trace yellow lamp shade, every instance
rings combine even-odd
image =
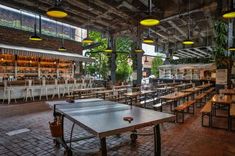
[[[93,43],[93,39],[92,41],[90,38],[86,38],[82,40],[82,43],[86,43],[89,44]]]
[[[112,49],[108,49],[110,48],[106,49],[103,51],[107,53],[112,53]]]
[[[58,51],[66,51],[67,49],[63,46],[59,48]]]
[[[234,18],[235,18],[235,9],[228,11],[223,14],[223,18],[229,19]]]
[[[145,52],[141,49],[135,49],[136,54],[137,53],[140,53]]]
[[[56,6],[52,8],[51,8],[47,11],[47,15],[55,18],[63,18],[69,15],[61,8],[57,6]]]
[[[154,42],[154,40],[152,38],[148,37],[146,38],[144,38],[143,42],[149,44],[155,43]]]
[[[30,36],[29,40],[34,41],[41,41],[43,39],[41,38],[36,34],[35,34],[31,36]]]
[[[140,21],[140,23],[141,25],[149,27],[154,26],[160,24],[160,21],[152,17],[147,17],[143,19]]]
[[[235,51],[235,47],[231,47],[227,49],[230,51]]]
[[[183,41],[182,43],[185,45],[193,45],[194,43],[194,42],[188,39],[188,40]]]

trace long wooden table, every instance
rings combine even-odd
[[[175,93],[171,93],[160,97],[162,103],[162,100],[167,100],[165,101],[169,100],[173,100],[174,104],[174,107],[177,107],[178,103],[182,97],[183,98],[187,97],[192,93],[186,92],[173,92]],[[172,106],[171,109],[172,111]]]
[[[219,90],[220,93],[228,95],[235,95],[235,89],[223,89]]]
[[[102,101],[83,101],[72,104],[59,104],[54,105],[54,116],[62,116],[62,125],[64,124],[65,118],[80,126],[88,131],[96,137],[100,138],[100,148],[102,156],[107,156],[106,137],[122,133],[134,131],[131,135],[132,139],[135,141],[137,138],[138,133],[135,133],[138,129],[149,126],[153,126],[154,138],[154,156],[161,156],[161,145],[160,128],[159,124],[170,120],[175,119],[175,115],[164,113],[142,108],[131,106],[126,105],[114,102],[106,101]],[[72,155],[72,151],[65,140],[63,132],[61,137],[56,137],[56,143],[62,145],[66,150],[68,154]],[[124,117],[131,117],[133,120],[128,121],[124,120]],[[84,138],[81,140],[88,139],[90,138]],[[73,125],[71,132],[73,132]]]
[[[215,105],[217,105],[217,104],[226,106],[228,109],[228,117],[227,115],[228,123],[228,127],[227,129],[231,128],[229,126],[230,109],[230,105],[231,105],[233,100],[231,99],[233,99],[231,95],[223,95],[217,94],[213,96],[211,100],[212,104],[212,111],[215,116],[216,112],[216,108]],[[213,127],[212,123],[213,123],[212,121],[211,126]],[[219,127],[214,127],[217,128]]]

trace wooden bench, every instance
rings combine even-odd
[[[185,122],[184,121],[184,115],[186,109],[188,114],[189,112],[190,114],[189,109],[192,105],[193,111],[192,115],[193,114],[195,113],[194,103],[195,105],[196,101],[194,100],[189,100],[191,101],[187,101],[181,104],[175,108],[176,120],[177,123],[179,123],[179,113],[183,114],[182,115],[182,119],[181,123]]]
[[[204,100],[207,95],[207,93],[203,93],[199,94],[199,95],[195,97],[196,103],[197,103],[201,104],[199,106],[200,108],[203,102],[203,98]]]
[[[173,105],[171,104],[175,101],[171,100],[167,100],[167,101],[157,103],[152,106],[154,110],[158,111],[159,110],[162,112],[163,111],[162,106],[165,105],[169,104]],[[173,106],[171,106],[171,107],[172,107]]]
[[[211,96],[215,89],[215,87],[213,87],[204,92],[207,94],[207,97],[210,96]]]
[[[235,104],[231,104],[230,107],[230,111],[229,122],[230,130],[234,131],[232,128],[232,120],[235,119]]]
[[[202,113],[201,119],[201,123],[203,127],[211,127],[212,119],[212,111],[211,113],[212,109],[212,104],[210,100],[209,102],[207,102],[201,110],[200,112]],[[209,122],[208,126],[204,125],[204,117],[205,115],[209,117]]]

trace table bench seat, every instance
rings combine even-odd
[[[154,110],[157,110],[155,111],[160,110],[162,113],[162,106],[165,105],[170,104],[174,102],[173,100],[170,100],[166,101],[157,103],[152,106]]]
[[[211,115],[212,108],[212,104],[210,100],[209,102],[207,102],[201,110],[200,113],[201,111],[202,117],[201,115],[201,120],[202,122],[201,123],[203,127],[211,127],[212,117],[211,118],[212,113]],[[209,118],[209,124],[206,126],[204,123],[204,116],[208,116]]]
[[[181,123],[185,122],[184,121],[184,115],[186,109],[189,114],[189,109],[192,105],[193,111],[193,115],[195,111],[194,104],[197,102],[194,100],[189,100],[191,101],[187,101],[181,104],[175,108],[176,118],[176,122],[179,122],[179,113],[183,114],[182,115]]]

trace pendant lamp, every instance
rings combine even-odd
[[[228,19],[230,19],[235,18],[235,10],[233,6],[233,0],[230,0],[230,7],[228,3],[228,7],[231,8],[227,11],[223,13],[223,18]]]
[[[152,14],[152,0],[148,0],[149,13],[148,11],[149,15],[147,17],[143,18],[140,22],[141,25],[149,27],[154,26],[160,24],[160,21],[153,17]]]
[[[58,51],[66,51],[67,50],[64,46],[64,39],[63,34],[64,30],[63,32],[64,29],[62,24],[62,36],[61,43],[61,47],[58,48]]]
[[[41,37],[37,35],[37,24],[36,20],[37,22],[36,16],[35,14],[35,18],[34,29],[34,34],[31,36],[30,36],[29,40],[34,41],[40,41],[43,39]]]
[[[147,44],[153,44],[154,42],[154,41],[150,36],[150,29],[148,29],[148,36],[143,39],[143,42]]]
[[[63,8],[62,8],[60,3],[61,3],[62,0],[54,0],[55,2],[54,6],[52,8],[48,9],[48,11],[46,12],[48,16],[56,18],[63,18],[69,15],[68,14]]]
[[[190,39],[190,0],[188,0],[189,4],[188,9],[188,38],[182,42],[182,44],[187,45],[193,45],[194,43],[195,42]]]

